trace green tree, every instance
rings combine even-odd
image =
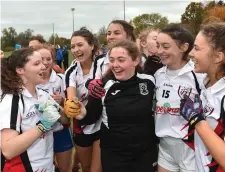
[[[135,34],[138,34],[143,30],[147,28],[151,28],[149,27],[161,29],[165,27],[168,23],[168,21],[167,17],[164,17],[157,13],[154,13],[150,14],[144,14],[137,16],[131,21],[129,22],[132,23],[135,28]]]
[[[8,47],[14,47],[14,46],[16,43],[17,33],[15,29],[16,28],[10,27],[8,28],[4,28],[2,31],[2,35],[1,39],[2,43],[2,48],[3,50]]]
[[[58,34],[55,34],[55,45],[57,45],[57,44],[61,46],[61,47],[65,45],[70,46],[70,39],[65,38],[63,37],[59,37]],[[54,38],[53,34],[52,34],[49,39],[48,42],[50,44],[54,45]]]
[[[106,36],[107,30],[105,26],[102,26],[99,30],[97,34],[96,33],[96,38],[97,38],[100,44],[102,44],[106,45],[107,43]]]
[[[193,34],[197,34],[200,28],[200,26],[204,19],[204,8],[202,3],[200,2],[192,2],[186,7],[184,15],[183,13],[181,17],[181,23],[188,27],[193,33]]]
[[[30,29],[25,30],[24,32],[20,32],[18,35],[16,41],[17,39],[17,43],[21,44],[21,45],[26,47],[27,46],[28,46],[30,40],[33,35],[33,33],[34,31]]]

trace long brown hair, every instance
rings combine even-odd
[[[23,68],[25,65],[29,60],[29,56],[33,55],[35,51],[33,48],[25,48],[14,51],[8,58],[2,58],[1,61],[1,92],[2,90],[1,100],[3,99],[6,94],[17,94],[22,92],[23,88],[23,81],[16,71],[17,68]]]
[[[138,58],[139,58],[141,63],[141,54],[135,42],[128,40],[121,40],[123,41],[119,41],[114,44],[109,51],[109,56],[110,56],[112,49],[115,48],[120,47],[126,50],[128,54],[132,59],[134,61]],[[114,77],[114,75],[111,69],[109,69],[106,73],[103,78],[106,77],[106,78],[111,77],[109,78]],[[137,71],[135,72],[142,72],[142,69],[140,64],[138,65],[137,65],[135,70]]]
[[[209,43],[214,53],[216,51],[221,51],[224,55],[225,57],[225,23],[223,22],[217,22],[215,23],[210,23],[202,26],[200,30],[201,33],[205,36]],[[217,78],[221,78],[218,76],[224,76],[225,74],[225,61],[224,63],[220,65],[220,68],[218,72],[217,70]]]

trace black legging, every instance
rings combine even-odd
[[[65,71],[68,67],[68,57],[64,57],[63,63],[64,67],[64,69]]]

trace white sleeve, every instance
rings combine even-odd
[[[64,89],[65,91],[68,87],[72,87],[76,88],[76,75],[77,71],[76,73],[77,69],[75,64],[74,66],[71,66],[65,73],[64,85]]]
[[[102,79],[102,77],[104,74],[102,70],[104,63],[104,59],[106,58],[102,56],[101,58],[97,59],[96,60],[94,63],[93,78],[94,79]]]
[[[2,101],[0,103],[0,130],[7,129],[12,129],[17,131],[20,132],[21,118],[21,109],[24,109],[20,106],[22,106],[22,103],[20,98],[16,96],[14,96],[10,94],[6,94]]]
[[[65,75],[61,74],[56,74],[60,76],[59,81],[60,86],[61,90],[60,95],[65,98],[65,92],[64,94],[65,86],[65,82],[64,84],[65,79]]]

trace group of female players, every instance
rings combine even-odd
[[[1,59],[1,93],[0,112],[1,150],[6,159],[3,172],[44,172],[53,172],[55,168],[53,161],[55,151],[56,164],[60,171],[71,172],[71,158],[73,141],[75,146],[75,165],[80,162],[83,172],[138,172],[145,171],[174,172],[178,171],[215,172],[225,171],[225,112],[224,108],[225,86],[225,23],[212,23],[203,26],[194,40],[193,35],[186,29],[179,25],[169,25],[161,30],[153,29],[147,30],[141,33],[139,39],[135,39],[134,30],[130,24],[122,20],[114,20],[109,24],[107,31],[108,53],[95,57],[98,46],[97,41],[91,32],[83,28],[73,33],[71,39],[71,52],[74,60],[64,74],[57,74],[52,68],[55,54],[49,47],[42,45],[32,48],[26,48],[15,51],[7,58]],[[73,134],[71,140],[70,122],[72,122]]]

